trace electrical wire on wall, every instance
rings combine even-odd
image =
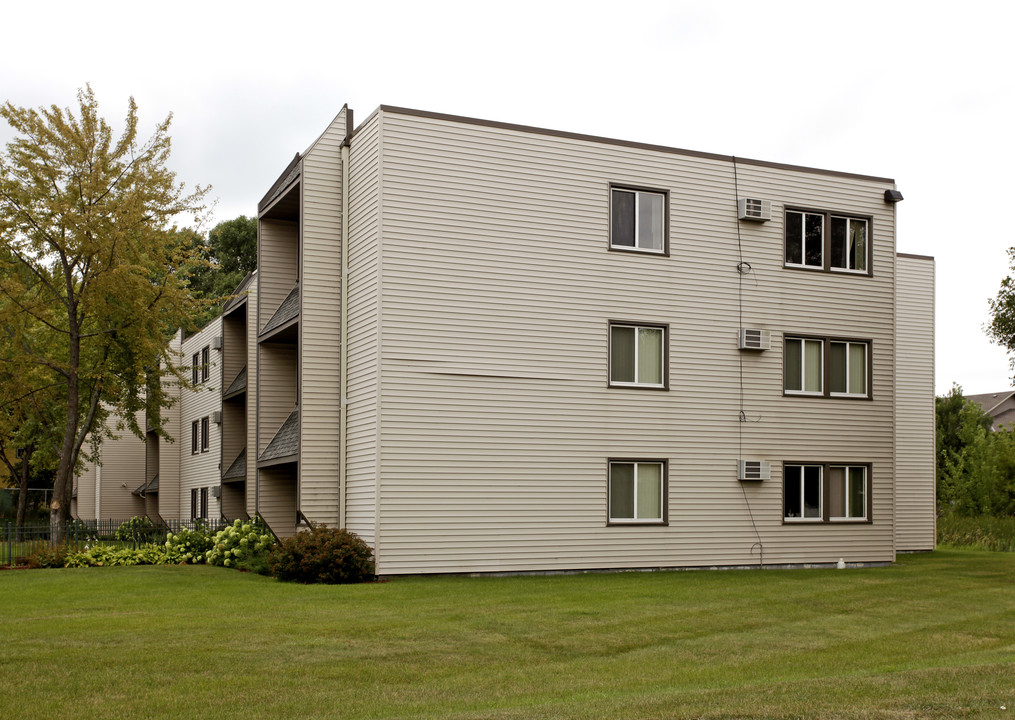
[[[752,273],[753,269],[750,263],[744,260],[739,216],[737,221],[738,262],[736,266],[738,277],[738,333],[743,331],[743,284],[746,275]],[[744,352],[739,352],[739,400],[738,423],[738,460],[743,458],[743,435],[744,425],[749,419],[745,409],[744,390]],[[742,481],[739,482],[757,540],[750,550],[752,555],[755,547],[759,548],[760,566],[764,568],[764,551],[762,539],[752,512],[749,499]],[[739,215],[739,189],[736,157],[732,156],[734,176],[735,194],[735,216]],[[752,421],[760,422],[760,416]]]

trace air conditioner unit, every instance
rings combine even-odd
[[[211,347],[216,350],[222,350],[222,336],[216,336],[212,338]]]
[[[738,460],[738,480],[743,481],[760,481],[769,480],[771,476],[771,467],[769,461],[757,460]]]
[[[215,498],[221,498],[221,486],[211,486],[211,496]]]
[[[212,411],[212,421],[216,424],[221,424],[222,420],[222,415],[221,411]]]
[[[738,199],[738,219],[760,222],[769,221],[772,217],[771,202],[767,200],[748,198]]]
[[[741,328],[738,333],[738,349],[745,350],[769,350],[771,347],[771,334],[769,330],[750,328]]]

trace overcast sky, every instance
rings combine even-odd
[[[48,2],[4,3],[0,98],[21,106],[74,105],[76,89],[90,82],[108,119],[122,119],[130,94],[136,98],[147,135],[156,121],[173,112],[174,168],[185,183],[213,185],[217,221],[255,212],[257,202],[295,153],[306,148],[346,102],[362,121],[381,103],[773,161],[895,178],[906,199],[898,206],[898,251],[936,256],[937,393],[958,382],[967,394],[998,391],[1012,386],[1006,353],[988,342],[981,329],[988,318],[987,302],[1009,270],[1006,249],[1015,244],[1013,227],[990,217],[1015,209],[1013,102],[1015,4],[998,2],[674,2],[659,3],[537,2],[222,2]],[[0,142],[11,138],[9,127],[0,125]]]

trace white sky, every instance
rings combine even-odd
[[[1013,226],[989,219],[1015,206],[1013,96],[1015,3],[973,1],[961,2],[613,2],[349,2],[177,0],[170,2],[36,2],[4,3],[0,98],[22,106],[75,105],[75,90],[90,81],[108,120],[123,118],[128,95],[136,97],[147,135],[156,121],[173,111],[174,168],[187,184],[213,184],[217,221],[255,212],[257,202],[295,153],[306,148],[346,102],[361,121],[381,103],[781,162],[895,178],[906,199],[898,207],[898,250],[937,258],[937,393],[958,382],[967,394],[992,392],[1011,387],[1006,352],[988,342],[982,331],[991,297],[1008,271],[1006,249],[1015,244]],[[9,127],[1,126],[0,142],[11,138]]]

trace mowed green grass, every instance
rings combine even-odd
[[[299,586],[223,569],[197,566],[0,571],[0,718],[602,718],[1015,718],[1015,554],[951,550],[901,557],[895,566],[869,569],[627,573],[493,578],[413,578],[356,586]]]

